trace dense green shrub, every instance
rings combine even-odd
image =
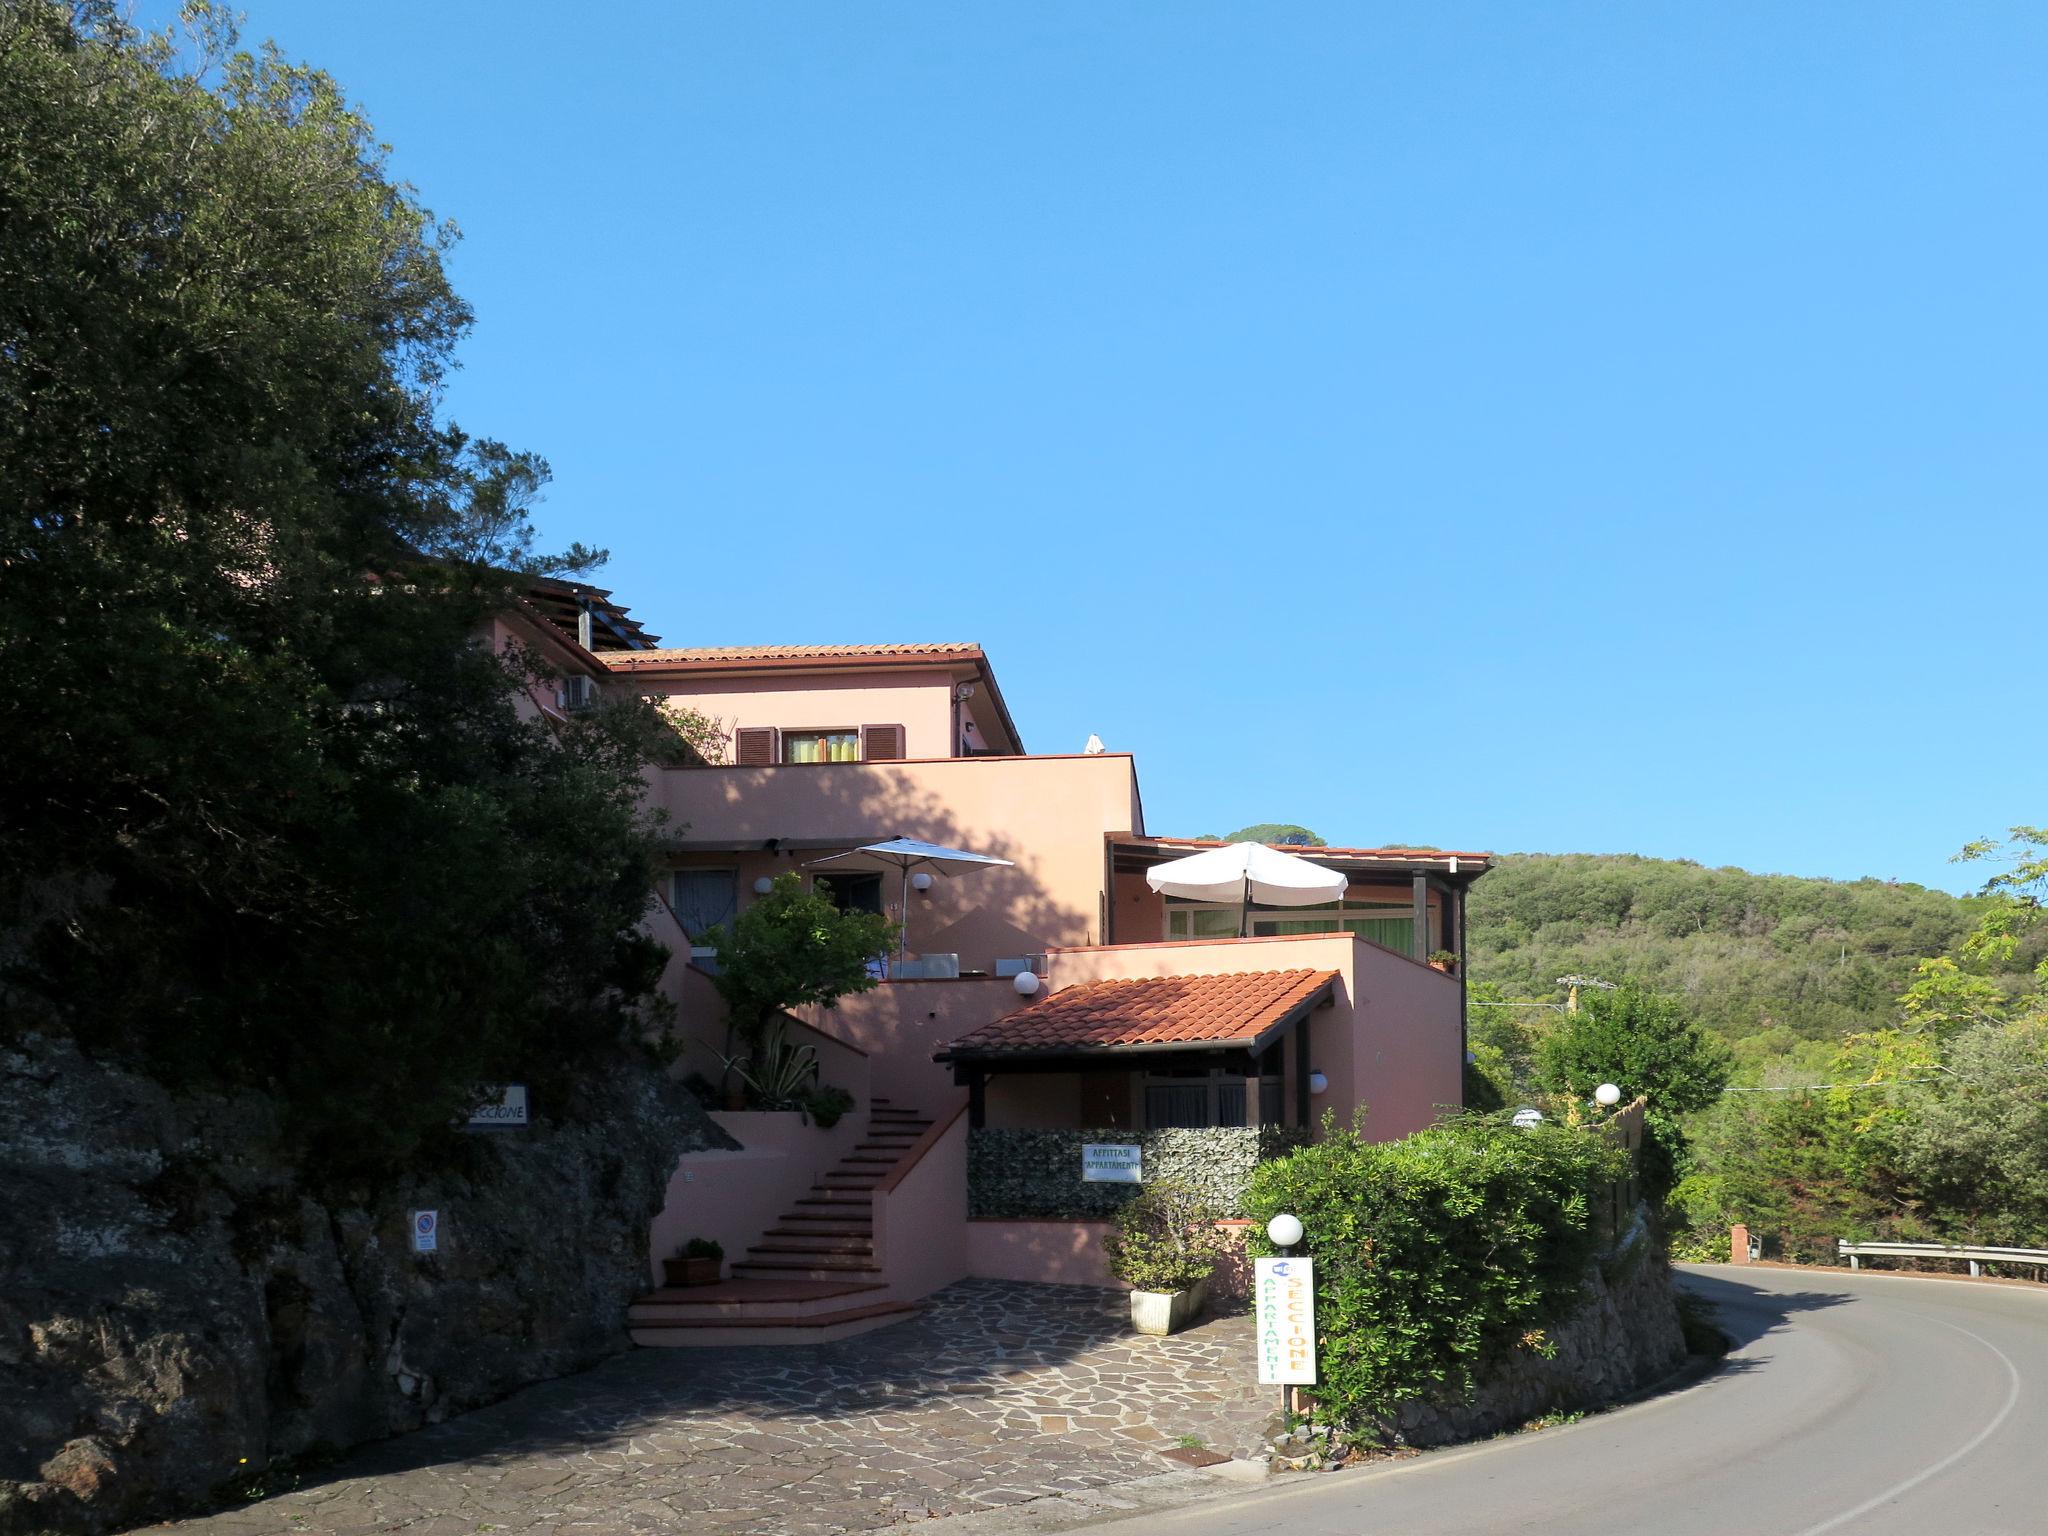
[[[1571,1311],[1599,1242],[1593,1195],[1624,1171],[1624,1155],[1598,1133],[1555,1125],[1521,1132],[1499,1117],[1466,1115],[1390,1143],[1370,1143],[1325,1119],[1325,1140],[1260,1167],[1247,1192],[1255,1255],[1273,1252],[1263,1236],[1264,1221],[1284,1210],[1301,1218],[1316,1269],[1319,1382],[1314,1392],[1334,1421],[1385,1436],[1401,1403],[1420,1399],[1467,1396],[1480,1368],[1519,1349],[1544,1349],[1542,1330]]]
[[[1117,1212],[1114,1231],[1106,1238],[1105,1249],[1112,1274],[1139,1291],[1170,1293],[1189,1289],[1210,1276],[1224,1243],[1215,1224],[1217,1213],[1194,1188],[1171,1181],[1153,1181]]]

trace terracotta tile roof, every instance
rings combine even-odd
[[[1270,1035],[1319,999],[1338,975],[1332,970],[1298,970],[1095,981],[1065,988],[953,1041],[942,1056],[1052,1053],[1178,1044],[1248,1045]]]
[[[980,658],[980,647],[972,643],[906,643],[900,644],[830,645],[786,645],[652,648],[619,654],[609,659],[622,663],[643,664],[694,662],[700,663],[783,662],[791,661],[915,657],[951,657]]]

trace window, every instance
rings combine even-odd
[[[791,764],[860,761],[860,732],[856,729],[820,731],[783,731],[782,736],[782,762]]]
[[[1149,1073],[1143,1083],[1144,1129],[1246,1126],[1251,1086],[1257,1086],[1260,1123],[1279,1123],[1281,1104],[1279,1077],[1248,1078],[1221,1068],[1171,1068]]]
[[[1413,907],[1380,902],[1348,900],[1292,910],[1287,914],[1254,910],[1250,915],[1248,932],[1253,936],[1348,932],[1413,958]],[[1237,937],[1241,914],[1236,906],[1207,906],[1171,901],[1167,907],[1167,939],[1193,939]]]
[[[730,922],[736,913],[737,875],[734,869],[684,869],[673,872],[671,882],[671,904],[679,923],[692,939],[700,938],[711,927]]]
[[[878,913],[883,912],[882,877],[879,873],[836,873],[815,875],[816,889],[830,899],[835,907],[842,911],[860,911]]]

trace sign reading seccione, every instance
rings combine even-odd
[[[1302,1257],[1256,1258],[1255,1263],[1255,1312],[1259,1361],[1259,1380],[1262,1384],[1313,1385],[1317,1380],[1314,1316],[1313,1259]]]

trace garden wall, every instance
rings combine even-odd
[[[1548,1331],[1556,1351],[1548,1360],[1530,1349],[1484,1371],[1470,1403],[1455,1405],[1412,1403],[1402,1409],[1395,1424],[1405,1442],[1422,1447],[1480,1438],[1554,1412],[1598,1407],[1617,1401],[1672,1374],[1688,1354],[1667,1263],[1638,1226],[1633,1245],[1592,1269],[1587,1278],[1581,1303],[1566,1321]]]
[[[1299,1143],[1296,1131],[1270,1126],[1132,1131],[983,1128],[970,1132],[968,1154],[969,1215],[974,1218],[1019,1218],[1082,1221],[1109,1219],[1142,1188],[1137,1184],[1083,1181],[1082,1150],[1086,1144],[1136,1145],[1142,1149],[1142,1174],[1146,1184],[1168,1180],[1184,1183],[1208,1198],[1220,1216],[1240,1215],[1245,1186],[1255,1166]]]

